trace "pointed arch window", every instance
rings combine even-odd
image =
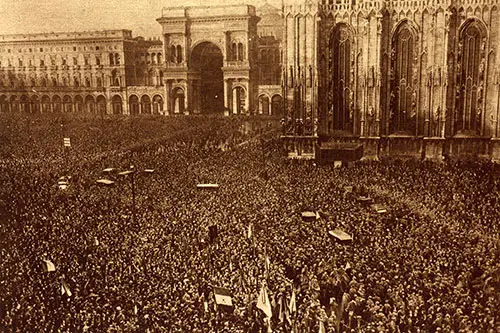
[[[414,56],[416,45],[416,34],[408,22],[403,22],[397,29],[392,38],[391,61],[391,66],[389,75],[391,85],[389,102],[390,120],[390,133],[415,134],[416,130],[416,97],[417,87],[415,83],[417,78],[415,70],[417,66]]]
[[[460,32],[459,41],[459,46],[457,62],[457,76],[456,81],[458,86],[456,95],[457,101],[455,119],[455,133],[460,133],[474,135],[480,134],[481,124],[484,85],[485,57],[485,42],[486,34],[481,24],[477,21],[473,20],[466,25]]]
[[[352,36],[347,25],[343,24],[338,24],[335,28],[330,38],[329,45],[330,52],[329,67],[329,74],[330,78],[328,86],[329,96],[328,94],[329,117],[328,123],[329,131],[344,131],[353,132],[353,96],[351,84],[351,52],[353,46]]]

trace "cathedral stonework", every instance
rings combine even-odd
[[[285,107],[289,125],[287,134],[294,136],[309,136],[321,144],[355,142],[364,145],[365,157],[406,156],[440,159],[444,156],[470,156],[500,159],[498,118],[500,110],[498,76],[500,62],[497,46],[500,42],[498,0],[436,0],[424,1],[338,0],[294,1],[284,2],[283,14],[284,20],[283,62]],[[302,128],[296,124],[318,121],[317,132],[312,125]]]

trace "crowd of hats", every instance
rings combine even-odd
[[[291,332],[349,332],[413,332],[494,332],[498,326],[500,259],[499,241],[500,201],[499,169],[496,165],[475,163],[435,164],[391,161],[358,163],[342,169],[282,159],[279,142],[264,134],[246,144],[238,143],[266,132],[261,129],[240,134],[242,120],[193,118],[188,125],[174,118],[176,131],[184,131],[183,125],[198,129],[166,140],[150,142],[132,153],[114,149],[101,157],[102,148],[89,137],[87,151],[59,160],[39,153],[35,144],[30,146],[36,159],[18,158],[16,154],[0,161],[1,198],[6,204],[2,208],[0,279],[0,327],[22,332],[56,331],[185,332]],[[131,217],[131,190],[128,182],[120,182],[109,188],[96,183],[105,168],[125,169],[132,164],[138,169],[155,169],[153,174],[136,179],[136,222]],[[233,312],[215,310],[213,287],[232,291]],[[271,320],[255,305],[264,285],[272,306]],[[348,242],[339,242],[328,232],[340,230],[353,238]],[[57,185],[61,176],[72,176],[64,190]],[[130,132],[117,126],[115,135],[129,136]],[[359,200],[363,197],[374,200],[376,207]],[[302,212],[315,212],[314,217],[303,219]],[[296,294],[296,309],[290,307],[292,294]],[[209,229],[215,225],[218,232],[210,238]],[[196,184],[217,184],[206,189]],[[151,133],[151,137],[161,137],[161,133]],[[87,142],[83,134],[79,142]]]

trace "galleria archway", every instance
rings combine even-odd
[[[199,72],[199,79],[200,109],[202,113],[208,113],[222,111],[224,108],[224,87],[222,67],[223,65],[223,54],[219,47],[212,43],[208,42],[202,42],[193,48],[191,55],[191,64],[190,69]]]

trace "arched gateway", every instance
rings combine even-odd
[[[235,5],[233,6],[207,7],[163,8],[162,17],[156,20],[162,25],[166,68],[164,79],[167,99],[165,105],[169,114],[182,113],[224,113],[228,114],[247,113],[257,109],[257,83],[253,79],[255,64],[252,56],[257,50],[257,23],[259,19],[253,6],[245,5]],[[243,101],[235,101],[233,92],[236,87],[241,87],[245,92]]]
[[[192,97],[200,102],[199,109],[202,113],[211,113],[223,110],[224,108],[224,85],[222,68],[223,66],[223,58],[222,51],[215,44],[208,42],[202,42],[194,47],[191,54],[190,70],[195,71],[199,76],[199,90],[192,92],[198,95]]]

